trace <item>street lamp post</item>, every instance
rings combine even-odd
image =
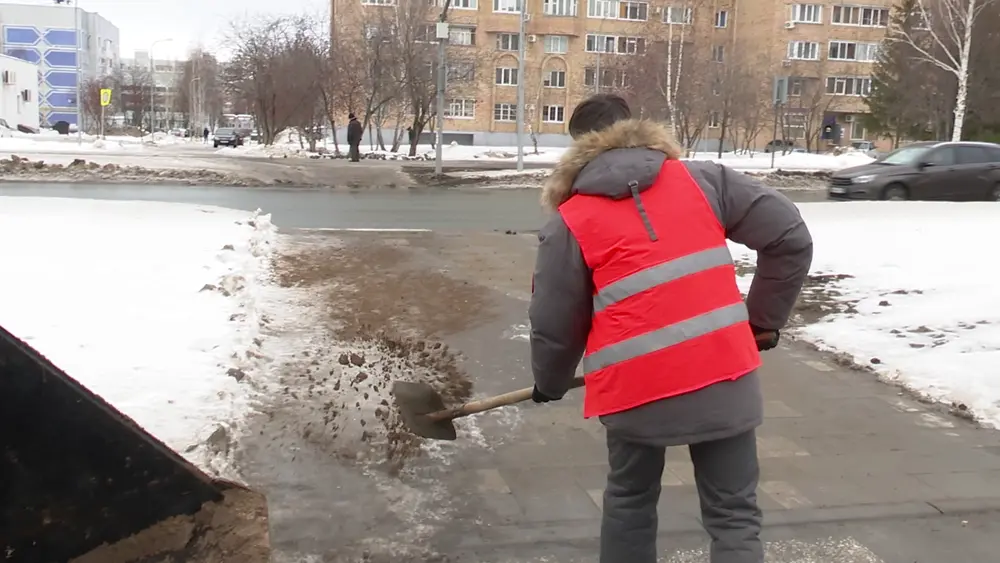
[[[200,85],[201,76],[196,76],[190,80],[189,91],[190,113],[188,127],[192,141],[194,140],[194,125],[201,122],[201,114],[200,97],[199,93],[195,88],[196,81]]]
[[[173,38],[164,38],[153,42],[150,47],[149,51],[150,77],[151,83],[150,92],[151,96],[150,105],[150,135],[153,136],[155,125],[155,90],[156,86],[155,61],[153,54],[153,48],[159,43],[170,42]]]

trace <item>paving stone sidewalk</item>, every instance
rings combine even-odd
[[[1000,434],[947,414],[940,406],[920,403],[896,387],[878,382],[874,376],[840,368],[800,344],[791,343],[767,354],[764,371],[766,422],[757,432],[762,471],[759,493],[767,527],[832,522],[858,522],[980,513],[1000,509]],[[453,477],[464,489],[471,512],[458,549],[486,553],[502,548],[544,542],[590,541],[597,537],[606,466],[603,429],[599,422],[583,420],[579,393],[555,404],[520,407],[520,421],[512,430],[502,418],[485,417],[478,422],[485,434],[500,443],[490,450],[479,450],[463,455]],[[697,534],[701,531],[692,467],[685,448],[669,449],[660,505],[660,534]],[[869,561],[859,558],[830,561]]]

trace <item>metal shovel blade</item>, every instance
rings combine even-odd
[[[408,429],[415,435],[431,439],[452,441],[457,439],[457,433],[452,419],[436,421],[429,418],[428,414],[445,410],[445,406],[441,397],[429,384],[398,381],[394,383],[392,392],[395,398],[397,407]]]

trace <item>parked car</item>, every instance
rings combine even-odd
[[[854,149],[864,153],[868,156],[873,158],[877,158],[882,155],[879,154],[873,141],[854,141],[851,145]]]
[[[794,141],[790,140],[784,140],[774,139],[766,144],[764,148],[764,153],[791,151],[794,147]]]
[[[221,145],[233,147],[241,146],[244,144],[243,137],[235,128],[220,128],[215,131],[214,138],[214,147],[218,148]]]
[[[869,164],[836,171],[830,179],[827,196],[831,199],[910,200],[974,201],[979,200],[1000,201],[1000,145],[989,143],[967,142],[918,142],[900,148]]]

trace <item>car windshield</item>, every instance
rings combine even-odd
[[[223,129],[218,129],[216,133],[218,135],[227,135],[231,134],[235,131],[234,130],[229,128],[221,128]]]
[[[926,153],[933,147],[925,145],[915,146],[903,147],[894,151],[878,161],[883,164],[898,165],[914,164]]]

